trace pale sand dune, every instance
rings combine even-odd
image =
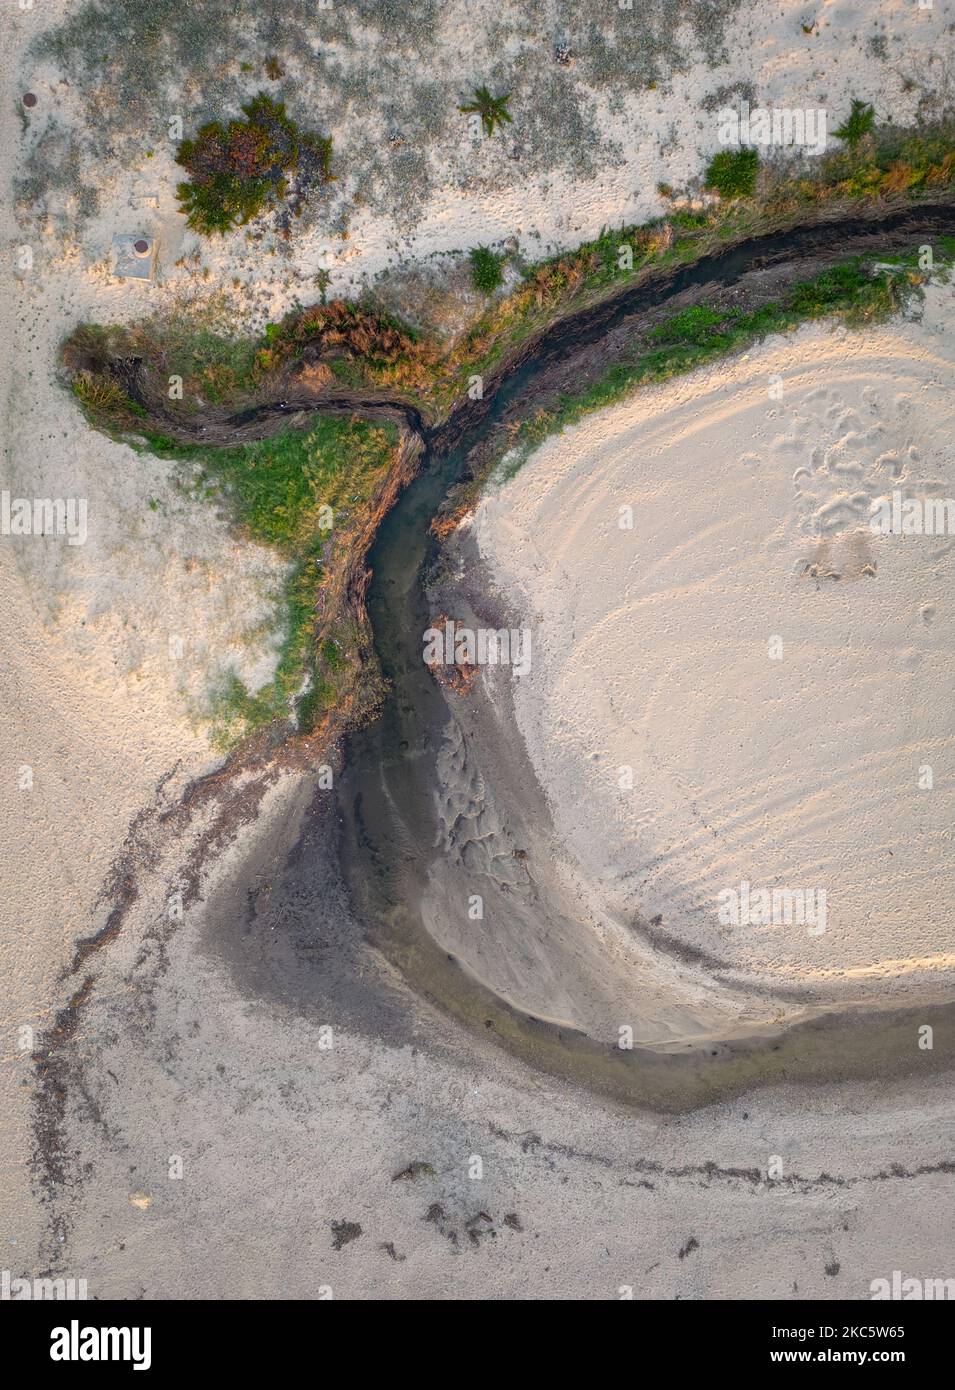
[[[949,989],[955,976],[952,839],[955,822],[955,718],[949,669],[955,637],[955,538],[941,536],[874,536],[867,521],[874,500],[898,489],[907,497],[954,497],[952,289],[931,289],[922,320],[851,334],[817,326],[769,343],[731,365],[643,393],[553,439],[478,511],[477,542],[498,583],[533,630],[534,669],[514,685],[518,721],[570,859],[582,871],[588,903],[623,925],[660,917],[659,932],[725,961],[722,984],[805,990],[805,1001],[824,1006]],[[756,888],[826,889],[825,931],[795,924],[720,923],[720,894],[747,881]],[[633,529],[620,529],[620,507],[633,507]],[[769,395],[776,374],[783,379],[781,400]],[[625,767],[632,768],[632,790],[618,784]]]

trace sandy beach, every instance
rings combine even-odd
[[[869,520],[881,497],[949,497],[955,484],[946,450],[952,365],[951,287],[931,291],[922,320],[860,336],[821,329],[766,343],[730,368],[654,390],[551,441],[477,509],[475,537],[513,619],[533,636],[533,669],[513,680],[516,715],[569,860],[580,873],[606,955],[631,963],[654,931],[702,962],[704,1016],[728,988],[747,1000],[741,1016],[761,1027],[813,1008],[946,997],[955,960],[950,932],[953,729],[939,677],[949,646],[952,541],[948,535],[874,535]],[[760,919],[759,890],[803,890],[806,911],[800,920]],[[610,1035],[615,1018],[630,1019],[624,992],[600,1021],[582,1005],[569,1016],[576,1026]],[[666,1024],[640,1022],[644,1041],[680,1042],[669,1007]]]
[[[610,7],[605,28],[553,1],[335,8],[319,33],[311,0],[290,2],[280,23],[256,7],[49,3],[5,10],[0,77],[9,126],[0,161],[7,256],[0,315],[4,493],[87,503],[84,544],[38,535],[0,536],[3,892],[0,913],[0,1268],[25,1278],[67,1274],[88,1280],[90,1298],[370,1300],[869,1299],[874,1278],[950,1273],[952,1078],[920,1050],[916,1009],[939,1021],[938,1056],[947,1055],[955,954],[951,917],[955,739],[948,667],[955,634],[951,538],[876,535],[867,523],[879,502],[952,496],[952,286],[929,286],[918,316],[847,334],[821,322],[634,397],[543,443],[511,481],[496,481],[447,547],[448,581],[475,622],[496,615],[532,632],[528,675],[488,674],[407,756],[427,776],[429,833],[377,864],[364,833],[380,810],[354,794],[356,736],[224,754],[211,735],[214,694],[232,673],[256,693],[274,675],[287,632],[279,596],[290,566],[152,451],[91,427],[63,376],[59,345],[80,323],[131,324],[180,304],[248,337],[322,295],[360,298],[460,340],[481,300],[469,277],[472,247],[508,249],[503,295],[528,263],[671,206],[665,188],[700,183],[722,100],[831,106],[835,124],[856,97],[904,126],[948,108],[954,93],[944,10],[896,0],[819,4]],[[177,207],[176,142],[208,119],[232,117],[262,85],[335,143],[335,180],[306,215],[201,238]],[[742,886],[826,892],[824,931],[816,897],[805,922],[722,921],[721,896]],[[458,107],[483,80],[511,93],[515,119],[493,142],[471,135]],[[395,920],[411,913],[421,934],[394,954],[361,913],[355,866]],[[615,1093],[621,1027],[645,1051],[654,1104]],[[148,236],[157,256],[152,281],[114,275],[113,237]],[[905,1007],[885,1025],[874,1068],[868,1050],[872,1018]],[[412,885],[401,905],[386,902],[389,869]],[[486,902],[482,931],[467,914],[476,883]]]

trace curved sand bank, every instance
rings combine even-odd
[[[576,926],[556,944],[564,956],[558,987],[483,944],[471,968],[514,1003],[605,1037],[630,1021],[637,1041],[659,1046],[755,1031],[832,1008],[949,997],[955,976],[955,926],[952,922],[955,728],[950,675],[955,626],[955,536],[872,534],[868,516],[880,498],[954,499],[952,290],[930,289],[921,320],[848,335],[817,327],[766,344],[738,361],[642,394],[547,443],[514,479],[482,504],[473,527],[483,557],[513,616],[532,630],[533,666],[512,686],[518,726],[545,792],[579,902]],[[586,965],[575,989],[574,958]]]

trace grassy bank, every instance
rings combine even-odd
[[[648,332],[629,360],[620,361],[579,392],[559,394],[552,405],[523,420],[502,448],[485,465],[481,479],[472,480],[468,500],[474,500],[482,481],[496,471],[501,478],[511,478],[544,440],[594,411],[624,400],[642,385],[663,381],[740,351],[772,334],[788,333],[806,323],[822,318],[834,318],[855,329],[900,313],[920,296],[922,286],[936,273],[946,273],[955,262],[955,237],[936,238],[934,267],[930,270],[919,269],[917,252],[905,257],[886,258],[875,273],[868,258],[854,257],[813,278],[796,284],[779,300],[749,312],[735,308],[715,309],[703,304],[675,313]]]
[[[955,192],[955,123],[917,131],[884,127],[867,133],[853,148],[842,147],[813,162],[811,175],[802,165],[771,164],[756,170],[752,195],[712,201],[697,198],[692,206],[669,189],[673,209],[665,216],[644,224],[608,229],[576,250],[528,267],[522,287],[485,313],[473,326],[462,345],[445,361],[449,379],[435,384],[435,398],[442,410],[466,391],[469,374],[491,372],[506,353],[559,314],[567,313],[655,272],[676,269],[730,243],[819,217],[918,203]]]
[[[347,694],[373,696],[376,673],[369,668],[360,621],[336,600],[342,571],[349,561],[355,537],[367,527],[379,492],[394,461],[399,436],[396,426],[328,416],[305,430],[290,429],[269,439],[227,448],[177,444],[167,437],[145,431],[142,442],[151,452],[178,463],[181,486],[192,496],[226,503],[239,529],[251,539],[275,549],[291,563],[276,619],[284,631],[273,680],[260,689],[250,692],[234,672],[213,695],[211,711],[213,739],[221,749],[276,721],[293,720],[298,728],[309,732],[326,712],[340,704]]]

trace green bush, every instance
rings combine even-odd
[[[330,178],[331,140],[301,131],[287,115],[283,104],[261,93],[242,109],[244,118],[230,121],[226,127],[216,120],[200,128],[195,138],[182,141],[177,152],[176,161],[188,171],[190,179],[177,185],[177,195],[190,227],[204,234],[223,233],[248,221],[284,196],[289,175],[295,174],[303,195],[312,184],[326,183]]]
[[[722,151],[712,159],[706,172],[706,185],[717,190],[722,197],[727,198],[746,196],[751,196],[754,191],[759,167],[759,157],[757,151],[752,149],[740,149],[735,151]]]
[[[513,118],[510,114],[507,104],[510,98],[510,93],[496,98],[485,85],[477,88],[469,101],[460,105],[458,110],[466,114],[479,114],[485,134],[489,136],[493,135],[495,128],[512,122]]]
[[[472,282],[476,289],[489,295],[503,283],[502,258],[486,247],[480,246],[472,249],[470,255]]]
[[[872,131],[875,119],[875,112],[872,105],[855,98],[852,100],[850,114],[843,123],[834,133],[838,138],[844,140],[853,150],[863,137]]]

